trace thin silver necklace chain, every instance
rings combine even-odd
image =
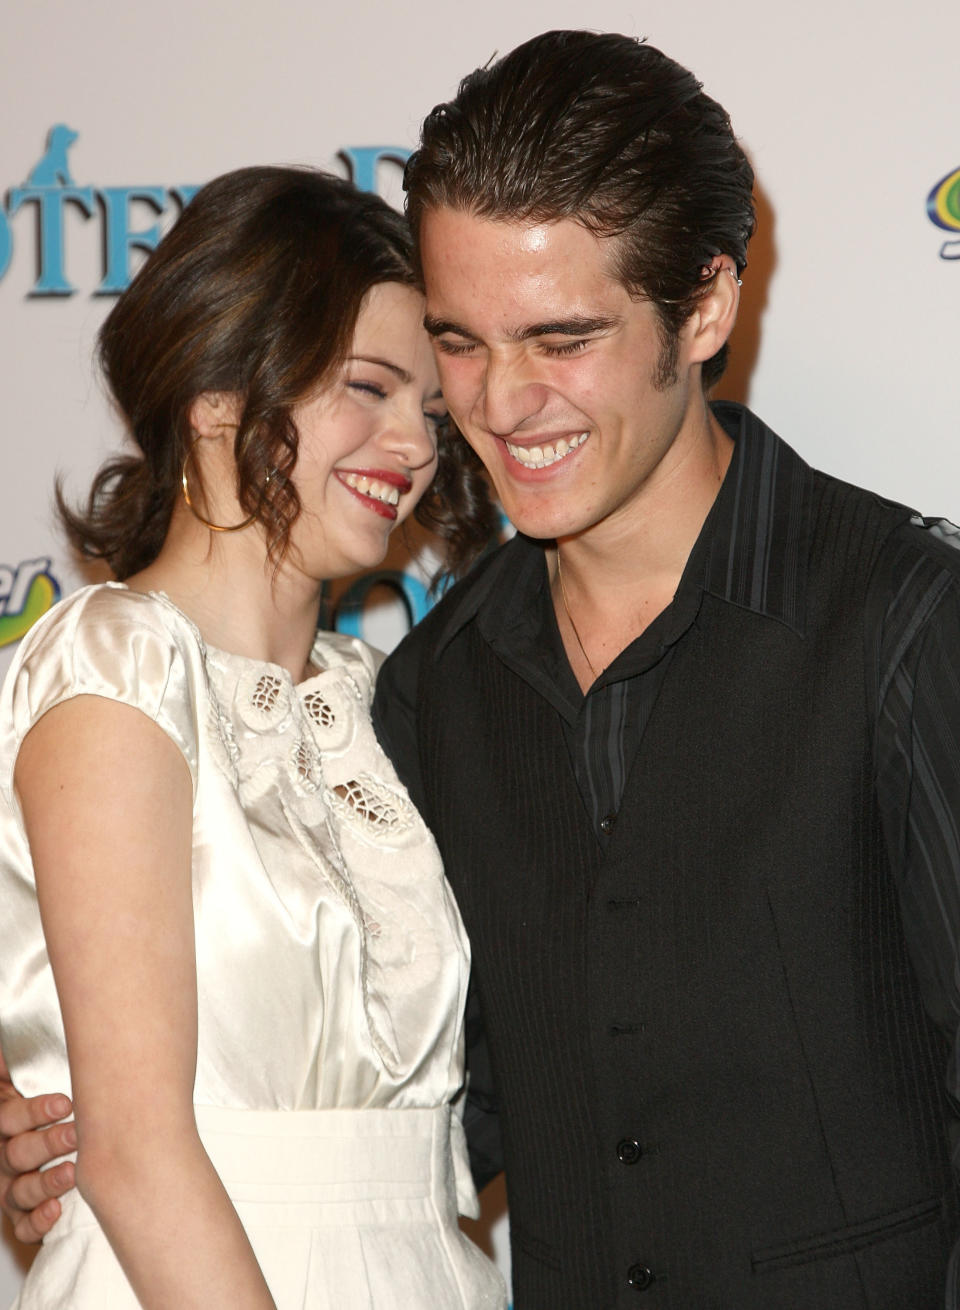
[[[595,681],[599,678],[599,674],[588,656],[576,625],[571,614],[564,586],[559,548],[557,548],[557,574],[560,585],[561,597],[563,608],[580,650],[592,674]]]

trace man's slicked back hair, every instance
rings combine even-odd
[[[541,222],[574,219],[598,236],[617,238],[613,272],[632,295],[648,297],[658,309],[664,353],[659,370],[665,382],[675,374],[678,334],[710,279],[711,260],[727,253],[742,272],[755,221],[752,197],[753,172],[722,107],[705,94],[693,74],[653,47],[623,35],[555,30],[538,36],[463,80],[454,100],[437,106],[423,123],[420,146],[406,168],[407,211],[416,239],[424,212],[444,206],[494,220]],[[705,387],[716,381],[726,365],[726,346],[702,367]]]

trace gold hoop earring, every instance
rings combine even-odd
[[[202,515],[194,505],[191,499],[188,482],[188,466],[193,456],[196,444],[200,437],[196,437],[189,447],[183,460],[181,481],[184,500],[191,512],[198,521],[212,531],[220,533],[231,533],[247,527],[254,521],[256,515],[252,514],[241,522],[234,525],[220,525],[216,524]]]

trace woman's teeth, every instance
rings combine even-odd
[[[365,476],[348,473],[343,477],[346,484],[360,493],[386,504],[394,506],[398,505],[400,496],[399,489],[375,478],[369,478]]]
[[[583,432],[567,440],[561,439],[553,443],[526,447],[514,445],[509,441],[505,443],[510,454],[520,463],[531,468],[545,468],[557,462],[588,440],[589,432]]]

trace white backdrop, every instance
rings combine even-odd
[[[302,161],[348,172],[341,151],[372,146],[410,148],[423,112],[451,94],[460,75],[546,27],[590,25],[645,36],[697,72],[711,94],[727,107],[759,174],[761,223],[747,274],[731,372],[720,392],[748,402],[812,463],[930,512],[960,517],[960,444],[957,440],[958,314],[960,294],[960,95],[960,6],[923,0],[906,7],[891,0],[814,0],[774,7],[768,0],[652,0],[644,5],[607,0],[532,0],[457,7],[426,0],[413,9],[361,0],[333,7],[308,0],[168,0],[162,5],[122,5],[116,0],[37,0],[8,8],[0,23],[0,81],[4,107],[0,167],[0,327],[3,511],[0,515],[0,672],[28,621],[81,580],[66,557],[48,511],[55,470],[78,493],[120,435],[89,362],[93,339],[112,298],[102,290],[124,274],[131,232],[166,224],[180,209],[174,191],[241,164]],[[20,1278],[19,1256],[0,1245],[0,1304],[13,1297]],[[392,200],[399,196],[399,169],[388,161],[378,168],[374,182]],[[371,615],[363,628],[370,640],[384,645],[383,619]],[[503,1260],[503,1221],[492,1237]],[[502,1195],[489,1195],[488,1210],[502,1211]]]

